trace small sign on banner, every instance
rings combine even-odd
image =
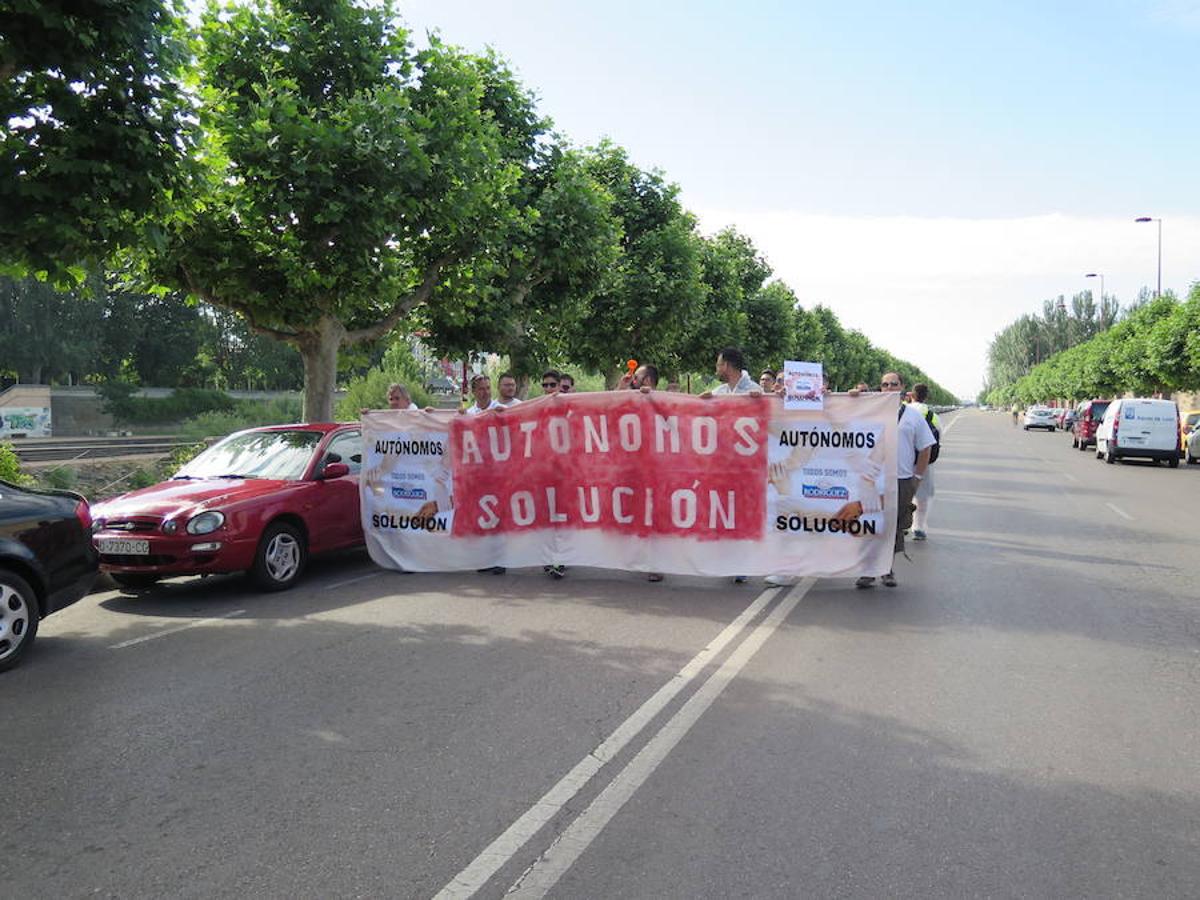
[[[784,406],[786,410],[822,410],[824,406],[824,383],[822,363],[802,361],[784,361]]]

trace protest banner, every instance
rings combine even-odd
[[[828,395],[823,411],[786,412],[779,398],[747,395],[702,399],[682,394],[620,391],[550,396],[469,417],[449,411],[370,411],[363,416],[365,453],[361,481],[363,527],[371,557],[382,566],[421,572],[558,564],[693,575],[880,575],[891,568],[895,521],[895,455],[897,398],[893,395]]]

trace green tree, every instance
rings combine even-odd
[[[568,330],[569,357],[591,370],[604,373],[609,384],[615,383],[627,358],[633,357],[654,363],[666,371],[679,367],[682,336],[694,320],[703,300],[701,250],[693,217],[680,206],[677,186],[667,184],[660,174],[644,172],[630,163],[624,150],[606,142],[589,154],[587,165],[590,174],[607,189],[622,233],[619,257],[606,273],[602,285],[591,298],[588,316]]]
[[[135,243],[142,235],[140,225],[148,214],[160,211],[178,176],[190,143],[186,102],[179,80],[187,61],[185,28],[177,0],[122,0],[118,2],[65,2],[61,0],[10,0],[4,4],[0,42],[0,269],[12,273],[43,273],[59,283],[82,281],[81,265],[105,257],[116,245]]]
[[[749,296],[745,301],[746,334],[743,344],[743,349],[749,364],[758,371],[766,368],[779,369],[788,357],[794,341],[794,313],[797,303],[795,295],[784,282],[776,280],[767,284]]]
[[[540,372],[549,361],[566,357],[568,332],[589,314],[589,301],[620,254],[620,225],[611,210],[612,200],[606,189],[589,174],[583,155],[556,143],[535,151],[535,162],[524,169],[519,187],[518,214],[509,221],[507,233],[496,241],[493,251],[474,260],[437,288],[431,302],[421,309],[418,320],[429,335],[429,344],[446,355],[464,358],[483,349],[508,356],[519,380]]]
[[[718,351],[727,345],[745,349],[749,322],[748,301],[760,291],[771,270],[750,239],[730,227],[709,238],[700,238],[701,279],[704,289],[701,300],[694,313],[693,321],[685,330],[678,350],[672,355],[678,357],[684,370],[706,372],[712,370]],[[749,365],[758,365],[758,359],[746,353]]]
[[[468,55],[434,40],[427,50],[413,53],[388,4],[367,7],[347,0],[274,0],[254,5],[211,9],[203,18],[200,43],[202,172],[177,196],[178,210],[167,224],[163,245],[151,261],[158,279],[220,307],[240,312],[255,331],[296,346],[305,365],[305,418],[329,420],[339,349],[382,338],[445,282],[459,276],[488,251],[516,212],[512,201],[531,145],[532,100],[493,59]]]

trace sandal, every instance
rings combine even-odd
[[[888,587],[897,587],[897,581],[893,572],[889,572],[881,577],[881,580],[884,585]]]
[[[661,573],[648,573],[647,576],[647,581],[655,583],[662,582],[664,577]]]

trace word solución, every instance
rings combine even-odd
[[[544,528],[600,529],[632,536],[675,534],[701,538],[761,535],[765,525],[766,405],[627,393],[582,395],[571,403],[534,404],[457,420],[452,425],[449,452],[454,482],[454,535],[481,535]]]

